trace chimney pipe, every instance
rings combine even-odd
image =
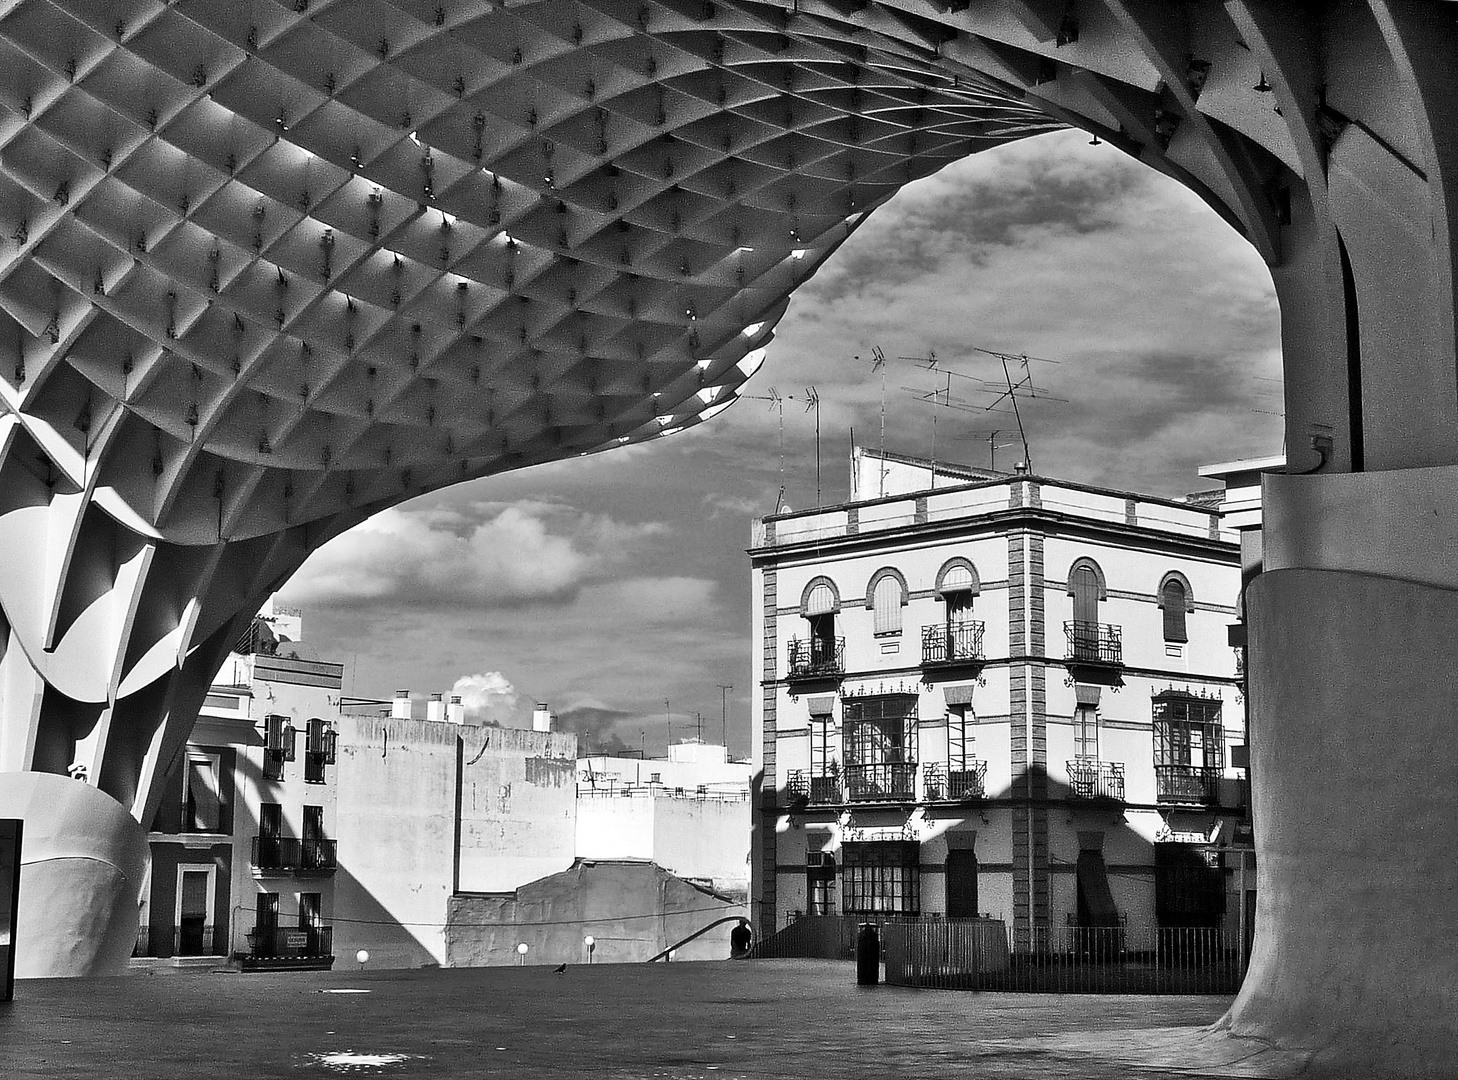
[[[465,720],[465,711],[461,695],[451,695],[447,711],[447,718],[449,722],[458,725],[464,724]]]
[[[427,705],[427,720],[434,722],[443,722],[446,718],[446,712],[441,693],[431,693]]]
[[[533,715],[533,730],[539,732],[551,732],[553,717],[546,703],[537,703]]]
[[[392,707],[391,719],[411,719],[410,689],[397,689]]]

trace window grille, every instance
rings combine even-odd
[[[920,885],[919,844],[914,841],[883,841],[864,843],[845,843],[842,847],[842,890],[844,910],[847,914],[877,914],[914,915],[920,913]]]

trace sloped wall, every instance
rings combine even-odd
[[[568,870],[533,882],[509,896],[456,896],[451,898],[449,923],[445,933],[448,966],[487,966],[519,963],[518,943],[528,944],[527,964],[584,963],[588,960],[584,937],[595,938],[594,963],[642,962],[719,918],[748,914],[747,905],[733,903],[684,881],[650,862],[580,860]],[[733,923],[725,923],[678,950],[677,960],[728,959]]]

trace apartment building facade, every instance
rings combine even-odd
[[[1239,548],[1210,505],[1140,496],[1028,475],[980,473],[861,450],[856,455],[856,489],[875,497],[757,521],[753,543],[754,759],[760,780],[754,798],[753,904],[762,939],[801,914],[995,916],[1007,921],[1017,948],[1036,949],[1040,930],[1066,926],[1235,926],[1234,882],[1221,853],[1243,798],[1241,771],[1230,765],[1244,743],[1244,706],[1235,653],[1227,641],[1240,587]]]
[[[299,613],[269,603],[228,659],[206,699],[188,743],[168,773],[163,801],[148,831],[152,862],[143,896],[138,957],[228,959],[247,969],[328,968],[333,962],[334,879],[338,870],[335,844],[338,698],[343,665],[315,659],[307,646],[299,645]]]

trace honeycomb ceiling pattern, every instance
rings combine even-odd
[[[1271,266],[1284,315],[1289,432],[1330,431],[1338,467],[1358,463],[1362,431],[1393,460],[1426,463],[1422,439],[1451,437],[1448,412],[1423,425],[1410,417],[1452,391],[1439,370],[1405,397],[1392,381],[1413,365],[1351,362],[1350,327],[1379,327],[1413,356],[1452,338],[1451,253],[1442,240],[1452,182],[1451,18],[1420,0],[1290,6],[1245,0],[12,0],[0,5],[0,730],[0,770],[88,768],[91,780],[147,821],[220,663],[258,605],[330,537],[385,507],[449,483],[670,434],[726,408],[757,366],[791,295],[874,209],[907,183],[977,151],[1072,124],[1184,182],[1239,231]]]
[[[106,513],[140,534],[193,545],[257,535],[357,508],[377,507],[453,481],[671,433],[725,408],[758,362],[789,295],[875,206],[907,182],[979,149],[1062,126],[988,79],[959,78],[937,69],[936,24],[903,14],[879,30],[855,25],[842,4],[800,11],[754,2],[496,4],[399,0],[181,0],[175,3],[21,0],[0,17],[0,391],[14,439],[7,464],[63,490],[86,491]]]

